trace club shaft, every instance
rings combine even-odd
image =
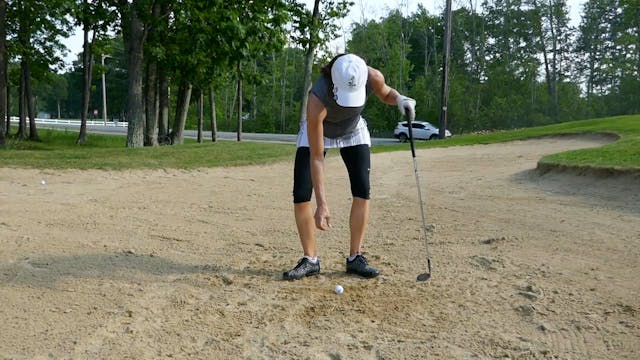
[[[429,261],[430,263],[430,255],[428,245],[428,230],[425,218],[424,207],[422,198],[420,182],[418,173],[417,162],[416,157],[413,157],[414,171],[417,187],[418,197],[420,206],[421,218],[423,227],[425,243],[425,247]]]
[[[424,207],[422,198],[420,182],[418,172],[417,162],[414,141],[413,133],[412,128],[412,121],[414,120],[411,115],[408,118],[408,126],[409,138],[413,161],[415,178],[417,187],[418,196],[420,207],[421,218],[423,227],[425,246],[427,257],[427,264],[429,277],[432,271],[431,266],[431,260],[428,243],[428,230],[425,218]]]

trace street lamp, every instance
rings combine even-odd
[[[106,87],[105,74],[106,72],[104,68],[105,64],[104,60],[106,59],[104,58],[112,58],[112,57],[108,55],[102,54],[101,59],[101,66],[103,67],[102,76],[102,94],[103,120],[104,126],[106,126],[107,118],[107,113],[106,94]]]

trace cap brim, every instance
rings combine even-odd
[[[349,92],[343,91],[339,91],[336,99],[336,103],[340,106],[345,107],[360,107],[364,105],[366,100],[366,90],[362,89],[361,91]]]

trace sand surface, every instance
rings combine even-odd
[[[365,246],[369,261],[383,272],[379,279],[365,280],[345,275],[344,263],[348,250],[348,214],[351,200],[346,170],[335,152],[326,159],[327,189],[334,228],[319,235],[322,275],[292,282],[281,281],[281,272],[293,266],[302,254],[293,219],[291,197],[293,159],[275,165],[181,171],[173,170],[108,172],[0,169],[0,359],[147,359],[170,358],[223,359],[640,359],[640,180],[636,178],[601,178],[560,173],[536,174],[533,170],[541,156],[571,149],[600,146],[609,139],[591,138],[550,138],[499,144],[418,151],[417,157],[427,222],[434,226],[428,240],[433,264],[433,278],[425,283],[416,282],[416,275],[426,270],[426,254],[412,161],[409,151],[373,155],[371,216]],[[338,283],[345,287],[342,296],[332,293]]]

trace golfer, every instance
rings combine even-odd
[[[321,76],[312,86],[306,111],[306,119],[301,122],[297,140],[297,151],[295,156],[293,195],[295,219],[303,252],[303,256],[294,268],[283,273],[284,280],[291,280],[318,274],[320,270],[320,262],[316,245],[316,228],[327,231],[331,226],[331,217],[324,186],[324,157],[328,148],[338,148],[348,171],[353,199],[350,214],[350,245],[349,256],[346,260],[346,272],[369,278],[378,277],[379,271],[368,263],[361,250],[368,221],[370,192],[370,151],[371,141],[366,122],[361,115],[368,97],[373,91],[384,104],[397,105],[403,115],[407,112],[413,115],[415,111],[415,100],[401,95],[386,84],[382,73],[366,64],[364,60],[353,54],[343,54],[335,57],[321,71]],[[314,213],[311,202],[312,193],[315,193],[316,209]]]

